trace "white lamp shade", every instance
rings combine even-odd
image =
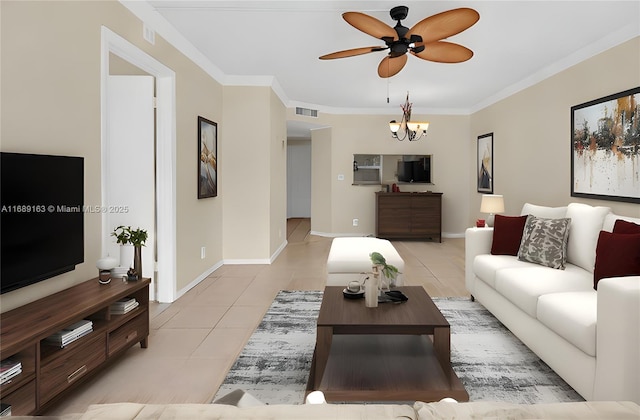
[[[409,129],[410,130],[415,132],[422,131],[426,132],[428,128],[429,124],[428,122],[409,122],[407,125]]]
[[[483,195],[481,202],[480,212],[493,214],[500,213],[504,212],[504,202],[503,195]]]
[[[400,123],[395,122],[395,120],[389,123],[389,127],[390,129],[393,133],[397,133],[400,128]]]

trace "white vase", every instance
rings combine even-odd
[[[134,253],[134,248],[132,244],[120,245],[120,267],[130,268],[133,267]]]
[[[375,271],[365,282],[365,294],[364,292],[365,300],[365,306],[369,308],[374,308],[378,306],[379,286],[379,280],[378,275]]]

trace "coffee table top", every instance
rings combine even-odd
[[[406,286],[396,288],[408,296],[408,301],[399,304],[391,303],[381,303],[375,308],[367,308],[363,299],[348,299],[343,296],[344,287],[334,286],[326,286],[317,322],[318,327],[328,326],[333,327],[348,327],[352,328],[363,327],[383,328],[406,327],[430,328],[449,327],[449,323],[441,313],[422,286]],[[402,333],[399,329],[396,333]]]

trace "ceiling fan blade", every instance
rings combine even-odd
[[[380,63],[378,67],[378,75],[382,78],[386,78],[391,77],[395,75],[402,70],[405,65],[407,61],[408,55],[404,54],[397,57],[386,56]]]
[[[437,42],[425,43],[416,43],[416,47],[424,45],[424,50],[418,53],[411,51],[413,55],[425,60],[443,63],[459,63],[469,60],[473,55],[473,51],[461,45],[444,41],[435,41]]]
[[[344,20],[357,29],[367,34],[379,39],[382,39],[386,37],[391,38],[394,40],[398,40],[398,36],[395,30],[385,23],[375,18],[360,12],[347,12],[342,15]]]
[[[467,8],[459,8],[443,12],[426,18],[415,24],[409,31],[406,36],[408,38],[412,35],[417,35],[421,36],[424,43],[428,43],[444,39],[459,33],[469,28],[479,20],[479,13],[473,9]]]
[[[318,57],[323,60],[343,58],[365,54],[378,51],[382,51],[388,48],[387,46],[381,47],[376,46],[374,47],[365,47],[346,50],[335,52]]]

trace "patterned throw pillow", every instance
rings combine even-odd
[[[528,215],[518,253],[519,260],[538,264],[557,269],[565,269],[567,250],[567,244],[571,219],[569,218],[553,219],[540,218],[532,215]]]

